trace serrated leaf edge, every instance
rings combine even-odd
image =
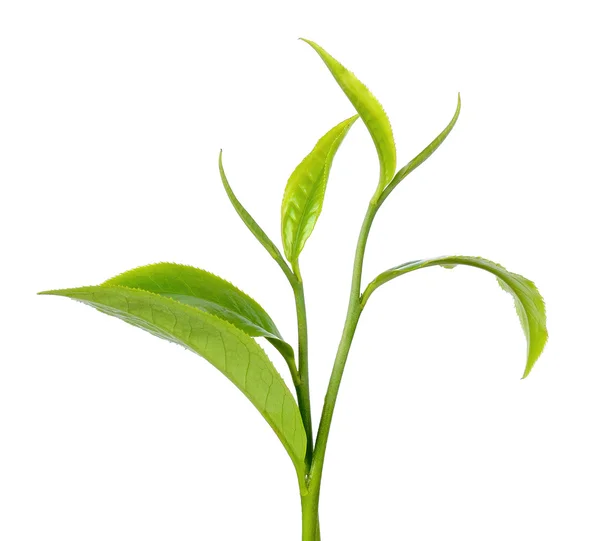
[[[118,286],[115,284],[111,284],[111,281],[132,274],[141,270],[148,269],[160,265],[171,265],[175,267],[185,268],[196,271],[200,271],[212,277],[222,281],[229,285],[232,289],[244,296],[259,307],[269,318],[271,321],[278,334],[275,336],[285,342],[278,328],[270,316],[254,298],[228,280],[216,274],[201,268],[190,265],[164,261],[138,266],[111,277],[100,284],[102,286],[126,287],[128,286]],[[131,289],[139,289],[143,291],[147,291],[140,288],[128,288]],[[154,293],[149,291],[148,291],[148,293]]]
[[[331,131],[344,124],[343,128],[338,135],[332,142],[324,163],[323,174],[321,177],[326,179],[323,184],[323,200],[325,195],[328,182],[328,178],[331,171],[334,159],[341,143],[337,144],[340,139],[344,139],[357,119],[361,116],[357,114],[341,122],[330,130],[320,138],[310,151],[301,161],[291,174],[290,179],[312,156],[312,154],[318,146],[321,140]],[[287,253],[285,242],[283,242],[284,253],[289,262],[293,263],[298,260],[299,256],[303,249],[305,244],[297,248],[298,242],[297,238],[294,238],[292,250],[290,254]],[[281,205],[281,219],[283,229],[284,204],[288,198],[292,189],[288,179],[283,195]],[[315,217],[315,225],[322,212],[323,205],[322,203]],[[302,211],[302,219],[298,220],[301,222],[306,214],[306,207]],[[283,230],[282,228],[282,241],[283,239]],[[311,231],[309,236],[313,233]],[[309,239],[307,238],[304,243]]]
[[[76,288],[71,288],[43,291],[38,293],[38,295],[61,296],[69,298],[72,300],[86,304],[83,300],[75,298],[69,297],[68,292],[73,292],[80,291],[91,288],[114,289],[128,291],[135,291],[143,293],[155,298],[160,301],[177,305],[182,311],[205,318],[210,322],[212,320],[216,321],[234,334],[253,341],[265,357],[270,364],[276,377],[278,377],[282,385],[287,389],[289,394],[298,408],[297,401],[283,378],[262,347],[254,338],[235,326],[229,322],[213,314],[208,313],[174,299],[157,294],[140,288],[112,285],[102,285],[83,286]],[[284,444],[284,446],[290,455],[294,455],[293,462],[299,470],[304,467],[303,457],[297,457],[295,453]],[[241,391],[252,404],[252,398],[246,391],[231,380],[227,374],[218,370],[233,383],[235,387]],[[177,340],[176,343],[189,350],[191,349],[186,345]],[[273,430],[279,435],[279,430],[275,430],[275,427],[271,423],[267,421]],[[198,353],[192,350],[197,355],[201,357]],[[278,438],[283,442],[282,438]]]
[[[385,170],[382,166],[380,173],[380,177],[376,193],[377,198],[393,179],[396,173],[397,161],[397,152],[392,124],[386,111],[381,103],[362,80],[358,78],[354,72],[349,69],[314,41],[301,37],[300,40],[306,43],[314,49],[324,62],[326,66],[344,93],[352,103],[345,90],[339,82],[333,71],[323,57],[322,52],[329,56],[338,64],[361,84],[363,85],[370,98],[380,107],[389,128],[392,143],[393,153],[393,162],[389,171]],[[352,104],[359,114],[373,139],[376,139],[363,116],[356,106]],[[376,149],[380,163],[384,161],[376,143]]]

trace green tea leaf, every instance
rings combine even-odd
[[[242,205],[233,192],[231,188],[225,173],[222,162],[222,150],[219,155],[219,170],[223,185],[230,200],[234,208],[244,223],[251,232],[278,264],[292,285],[294,284],[296,279],[292,271],[285,261],[281,253],[277,247]]]
[[[319,55],[364,122],[374,142],[380,162],[380,177],[377,192],[378,196],[392,179],[396,170],[396,150],[391,125],[387,116],[382,106],[368,89],[361,81],[321,47],[317,44],[309,40],[301,38],[313,48]]]
[[[453,117],[450,122],[442,132],[422,151],[414,158],[399,170],[381,195],[379,205],[383,202],[395,187],[407,176],[431,156],[440,146],[452,130],[458,119],[461,108],[461,99],[459,92],[457,106]]]
[[[485,270],[495,275],[501,287],[513,296],[522,327],[527,340],[527,359],[523,378],[527,377],[544,349],[548,336],[546,325],[546,313],[543,299],[534,283],[520,275],[508,271],[500,265],[479,257],[457,256],[445,256],[427,260],[414,261],[387,270],[374,279],[365,290],[362,301],[363,307],[374,290],[389,280],[415,270],[436,265],[449,268],[459,265],[467,265]]]
[[[276,433],[292,459],[298,472],[304,472],[304,458],[306,447],[306,437],[298,407],[292,395],[279,374],[259,345],[248,335],[228,322],[197,308],[151,292],[119,286],[102,285],[70,289],[48,291],[41,294],[62,296],[77,300],[162,338],[181,345],[195,352],[210,362],[238,387],[260,412]]]
[[[264,337],[276,347],[286,360],[294,360],[294,350],[283,338],[269,315],[255,300],[225,280],[204,270],[189,266],[170,263],[157,263],[130,270],[106,281],[101,285],[108,286],[121,286],[148,291],[190,305],[227,321],[253,337]]]
[[[357,115],[340,123],[324,135],[317,143],[313,149],[296,168],[289,179],[284,194],[281,212],[282,237],[285,255],[290,262],[296,262],[307,240],[311,234],[322,209],[328,179],[333,160],[338,149],[349,129],[358,117]]]

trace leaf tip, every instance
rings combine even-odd
[[[533,368],[533,365],[536,363],[531,363],[526,367],[521,379],[522,380],[526,379],[530,374]]]
[[[226,177],[223,165],[222,155],[223,153],[222,149],[220,149],[218,161],[218,166],[221,179],[223,184],[226,188],[227,190],[228,186],[228,181]]]
[[[524,379],[530,374],[538,360],[541,356],[547,344],[548,338],[548,333],[545,328],[543,332],[535,345],[535,349],[531,352],[523,375],[521,379]]]
[[[325,51],[315,42],[311,40],[306,38],[300,37],[299,40],[304,42],[308,44],[310,46],[321,56]]]
[[[44,291],[39,292],[35,293],[38,295],[47,296],[57,296],[61,294],[60,291],[61,290],[46,290]]]

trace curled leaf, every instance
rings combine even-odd
[[[365,124],[372,138],[376,148],[380,164],[380,177],[376,195],[381,193],[392,179],[396,171],[396,150],[390,122],[382,106],[365,85],[353,74],[315,42],[301,38],[317,52],[328,68],[333,76],[356,110]]]
[[[363,307],[375,289],[392,279],[412,271],[433,266],[441,266],[447,268],[451,268],[458,265],[467,265],[485,270],[495,275],[501,287],[513,296],[516,308],[527,342],[527,354],[526,365],[523,378],[527,377],[544,349],[548,336],[546,325],[546,313],[543,299],[534,283],[523,276],[510,272],[500,265],[479,257],[459,256],[446,256],[425,260],[413,261],[390,269],[382,273],[371,282],[366,288],[362,298]]]
[[[225,173],[222,161],[222,150],[219,155],[219,169],[222,182],[229,199],[237,213],[250,231],[278,264],[292,285],[294,283],[295,277],[292,271],[286,263],[282,255],[277,247],[244,207],[234,194],[229,183]]]
[[[399,170],[384,191],[380,197],[379,204],[383,202],[395,187],[407,176],[429,158],[440,146],[452,130],[458,119],[461,109],[461,99],[459,92],[457,106],[454,115],[449,124],[442,131],[426,148]]]

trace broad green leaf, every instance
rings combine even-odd
[[[278,349],[285,359],[294,361],[294,349],[283,338],[269,315],[256,301],[224,279],[208,272],[191,266],[169,263],[157,263],[133,269],[108,280],[101,285],[108,286],[122,286],[152,292],[195,307],[227,321],[253,337],[264,337]]]
[[[294,274],[286,263],[281,253],[277,247],[242,205],[233,192],[226,176],[222,162],[222,150],[219,155],[219,169],[222,182],[228,196],[234,208],[244,223],[256,238],[279,265],[292,285],[295,279]]]
[[[317,143],[313,149],[296,168],[290,177],[286,186],[282,203],[281,216],[282,237],[285,255],[291,263],[297,260],[307,240],[311,234],[322,209],[328,179],[333,160],[338,149],[348,131],[358,116],[353,116],[337,125],[323,136]]]
[[[304,458],[306,447],[306,437],[298,407],[292,395],[279,374],[264,352],[253,338],[223,319],[173,299],[150,292],[121,286],[102,285],[70,289],[48,291],[40,294],[63,296],[83,302],[109,315],[114,316],[164,339],[177,343],[195,352],[210,362],[238,387],[260,412],[276,433],[292,459],[299,474],[304,471]]]
[[[380,177],[377,192],[378,196],[392,179],[396,171],[396,150],[391,125],[383,107],[368,89],[361,81],[321,47],[317,44],[309,40],[301,38],[313,48],[319,55],[364,122],[374,142],[380,162]]]
[[[380,199],[380,204],[385,200],[391,191],[407,176],[429,158],[440,146],[452,130],[458,119],[461,108],[461,99],[459,92],[457,106],[454,115],[450,122],[442,132],[420,153],[398,171],[383,193]]]
[[[436,265],[448,268],[452,268],[458,265],[465,265],[483,269],[495,275],[501,287],[513,296],[521,324],[527,340],[527,359],[523,378],[527,377],[544,349],[548,336],[546,325],[546,313],[543,299],[534,283],[520,275],[508,271],[500,265],[479,257],[457,256],[445,256],[427,260],[412,261],[385,271],[372,281],[366,289],[363,295],[362,305],[364,306],[368,298],[377,287],[394,278],[415,270]]]

